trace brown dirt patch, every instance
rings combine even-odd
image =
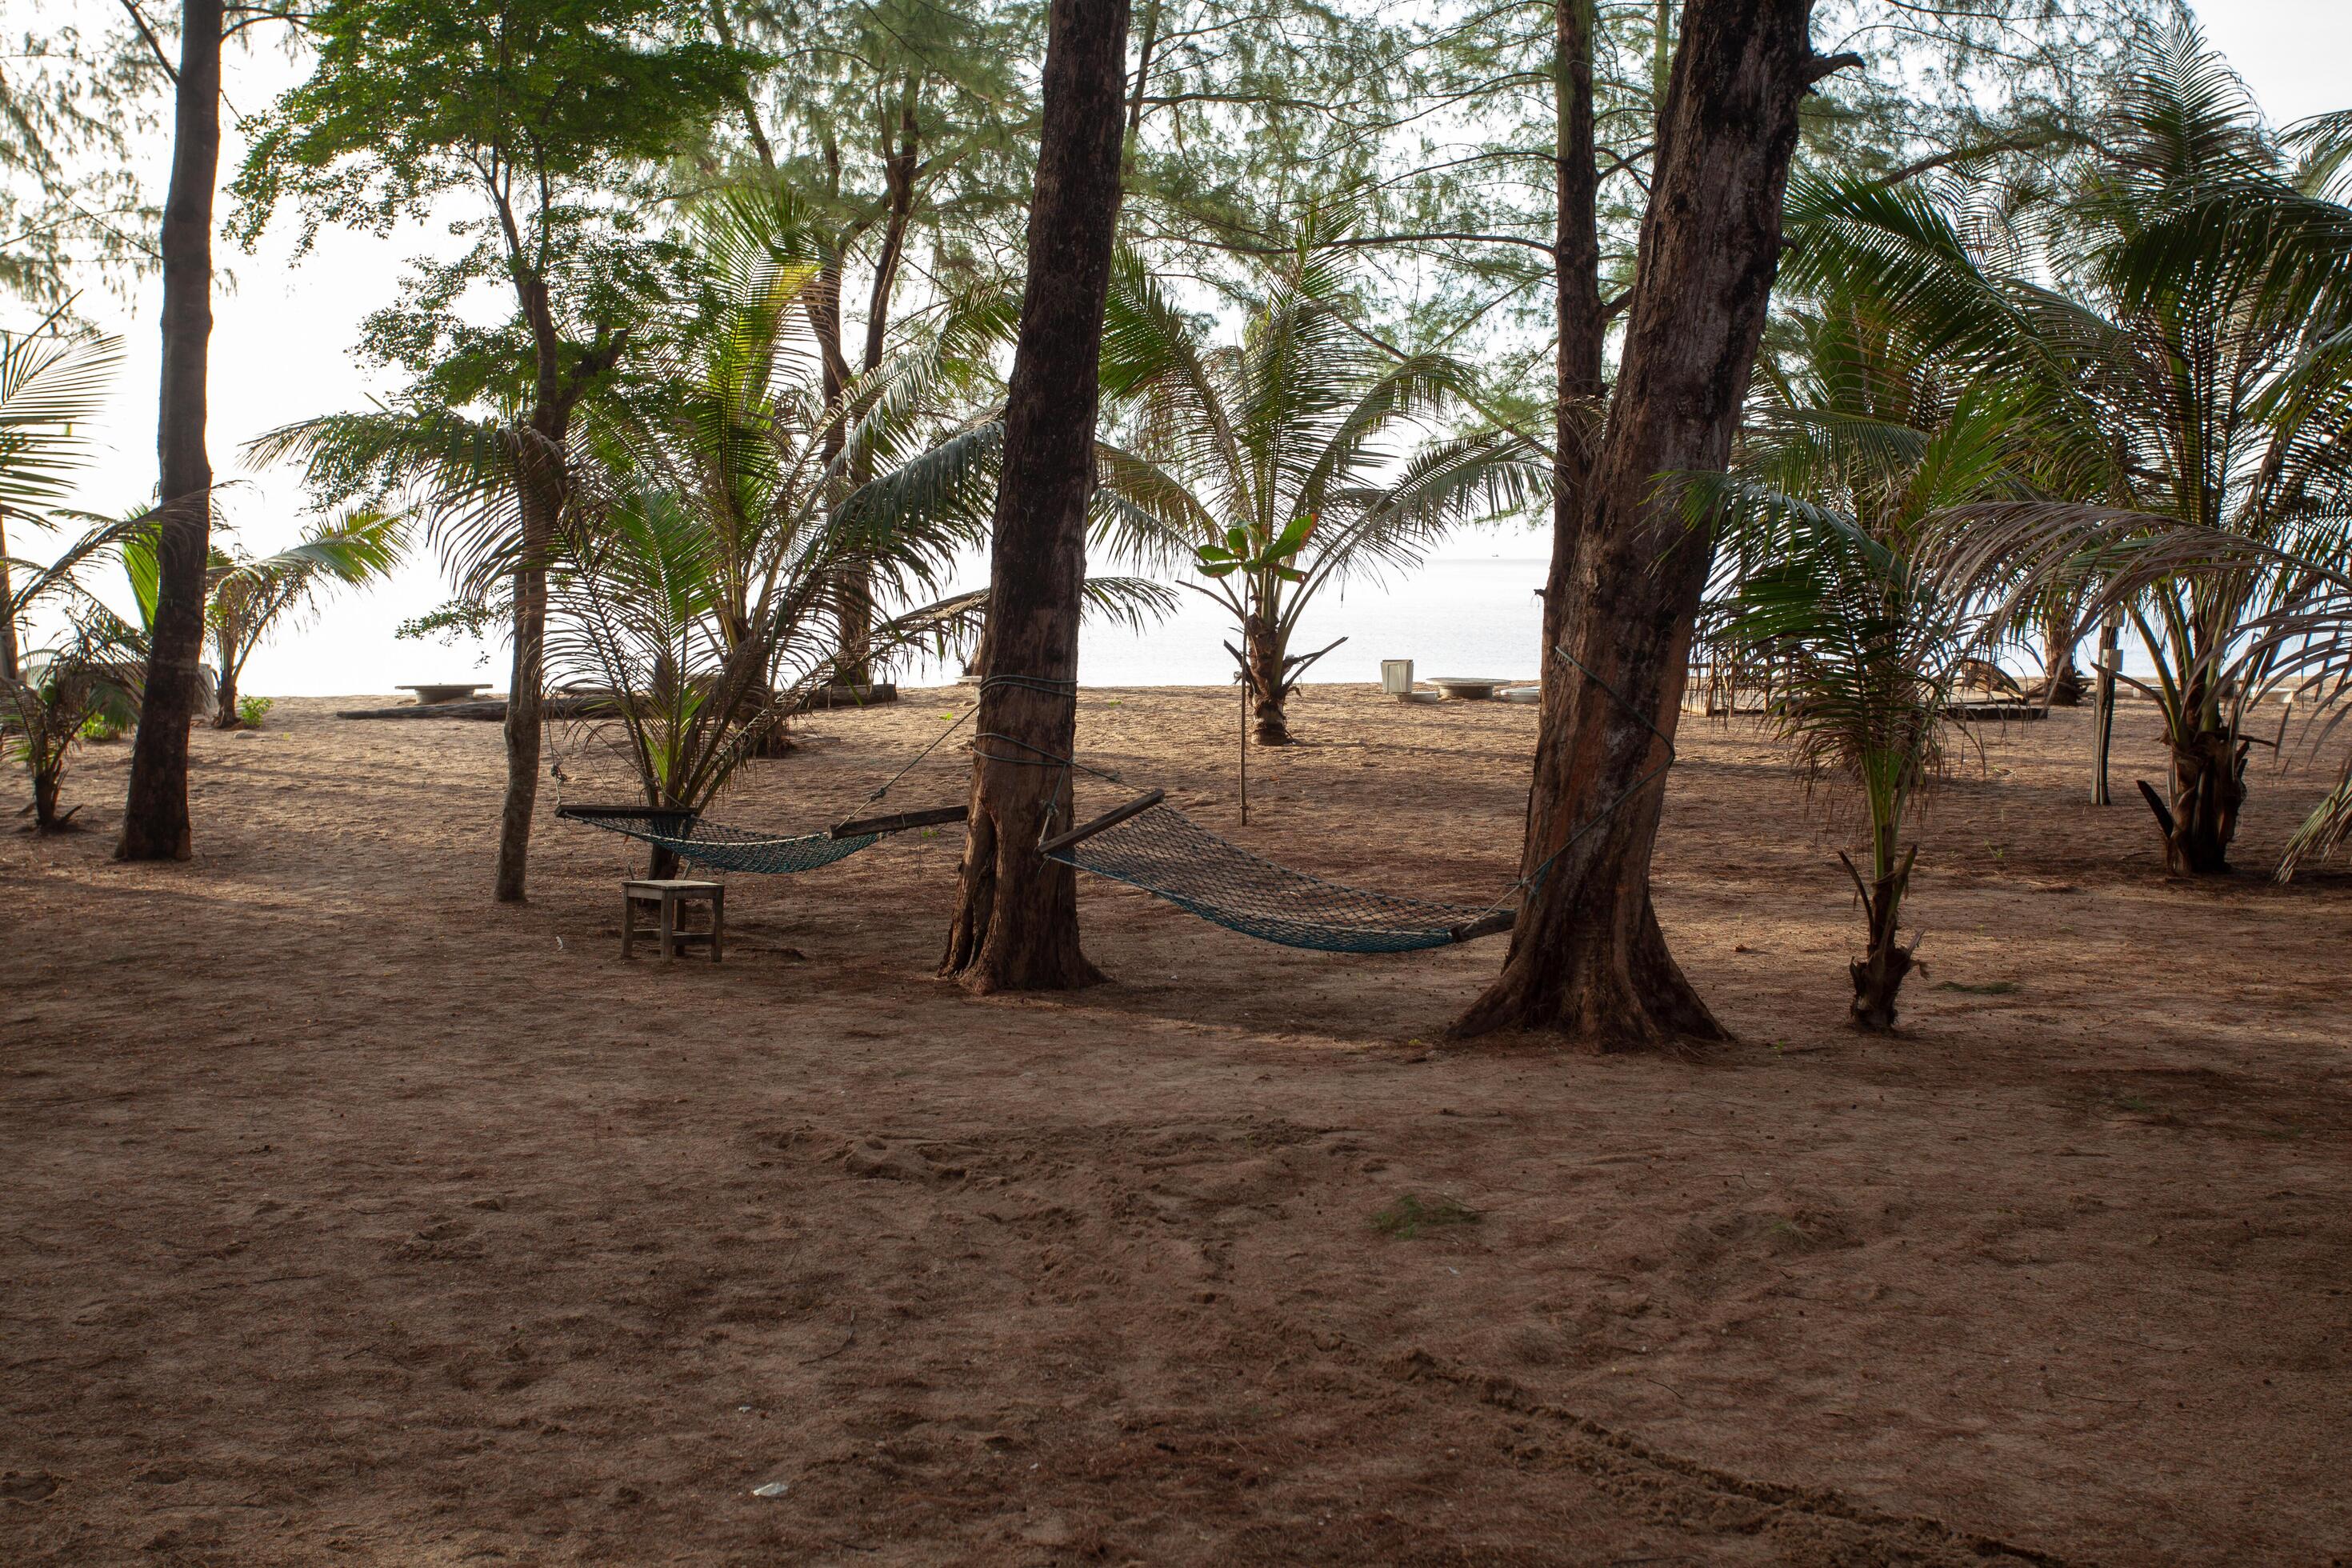
[[[1084,887],[1087,949],[1114,983],[1068,997],[972,999],[931,977],[952,889],[955,837],[900,840],[805,878],[735,882],[728,963],[617,959],[619,840],[547,822],[527,909],[488,902],[499,753],[493,725],[336,722],[331,702],[287,700],[260,734],[196,736],[200,858],[187,867],[114,866],[107,835],[0,840],[0,1560],[30,1563],[2317,1563],[2351,1552],[2352,1080],[2341,979],[2352,879],[2168,881],[2140,808],[2084,805],[2081,716],[2000,731],[1928,821],[1914,910],[1929,932],[1901,1039],[1866,1042],[1838,1028],[1853,898],[1776,752],[1751,729],[1691,722],[1660,851],[1660,908],[1679,954],[1742,1043],[1699,1059],[1590,1059],[1537,1041],[1429,1048],[1500,958],[1499,944],[1397,958],[1337,958],[1251,944],[1118,887]],[[1252,846],[1322,873],[1430,897],[1484,900],[1509,879],[1535,713],[1517,707],[1401,708],[1360,689],[1311,688],[1297,717],[1314,745],[1254,760]],[[753,767],[725,817],[789,826],[831,820],[971,700],[950,691],[811,721],[809,747]],[[1080,705],[1088,755],[1230,825],[1231,693],[1090,690]],[[2321,782],[2258,769],[2242,858],[2263,865]],[[124,751],[98,748],[67,788],[110,829]],[[2116,783],[2154,770],[2147,714],[2126,709]],[[1407,1196],[1461,1223],[1375,1226]],[[955,799],[952,769],[892,797]]]

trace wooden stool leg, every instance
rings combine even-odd
[[[625,889],[622,929],[621,933],[621,953],[625,960],[633,955],[634,939],[636,933],[635,920],[635,901]]]
[[[724,885],[714,889],[711,900],[711,930],[709,941],[713,963],[721,962],[723,952],[724,912]]]
[[[677,900],[675,890],[665,889],[660,898],[658,934],[660,954],[666,960],[673,959],[677,955]]]

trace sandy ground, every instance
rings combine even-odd
[[[1741,1042],[1699,1059],[1586,1058],[1538,1040],[1431,1047],[1501,957],[1500,943],[1377,959],[1259,946],[1112,885],[1083,888],[1087,945],[1113,983],[1076,995],[976,1000],[935,979],[958,841],[907,837],[803,878],[735,881],[726,963],[617,958],[619,839],[546,821],[526,909],[488,900],[500,753],[494,725],[335,721],[341,701],[281,701],[263,733],[196,737],[200,858],[185,867],[114,866],[105,836],[0,837],[0,1560],[11,1563],[2325,1563],[2352,1555],[2352,1070],[2342,974],[2352,879],[2168,881],[2138,805],[2087,805],[2082,717],[2005,730],[1933,807],[1913,909],[1928,933],[1902,1038],[1868,1042],[1839,1027],[1854,904],[1800,787],[1753,729],[1691,722],[1662,841],[1659,905],[1676,950]],[[1296,752],[1256,757],[1250,844],[1305,868],[1396,890],[1483,902],[1509,879],[1535,711],[1499,705],[1400,708],[1360,688],[1305,692]],[[954,690],[813,721],[801,753],[757,764],[718,816],[790,828],[843,816],[971,699]],[[1087,691],[1080,738],[1094,761],[1232,824],[1230,692]],[[2263,866],[2321,782],[2258,762],[2242,860]],[[126,756],[91,749],[67,794],[110,829]],[[890,797],[913,805],[961,798],[950,747]],[[2146,710],[2126,710],[2117,784],[2156,766]]]

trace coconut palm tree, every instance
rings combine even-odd
[[[224,730],[241,726],[237,683],[247,661],[261,642],[290,618],[313,612],[335,588],[362,586],[387,576],[404,556],[407,542],[407,521],[398,513],[361,507],[313,524],[295,545],[259,559],[216,549],[205,615],[218,668],[215,725]]]
[[[407,521],[399,514],[362,506],[313,524],[298,543],[262,558],[214,545],[206,576],[205,624],[216,664],[214,689],[216,729],[240,728],[238,681],[243,668],[261,642],[290,618],[314,610],[335,587],[360,586],[386,575],[403,559],[407,544]],[[121,553],[144,624],[152,624],[159,580],[155,537],[152,531],[127,539]]]
[[[1960,503],[2018,499],[2031,492],[2013,465],[2030,453],[2030,429],[1998,392],[1956,390],[1900,334],[1847,302],[1794,322],[1803,349],[1761,373],[1730,474],[1690,482],[1690,506],[1725,535],[1708,631],[1713,640],[1763,677],[1770,697],[1766,710],[1810,785],[1832,784],[1832,802],[1860,805],[1867,871],[1839,851],[1859,895],[1866,928],[1864,954],[1850,964],[1852,1025],[1872,1033],[1894,1028],[1899,990],[1916,958],[1899,933],[1918,847],[1902,843],[1903,826],[1945,769],[1951,695],[1988,650],[1967,602],[1940,585],[1919,549],[1932,521]]]
[[[832,395],[806,294],[824,280],[801,251],[790,202],[761,192],[730,198],[700,219],[705,289],[661,351],[645,353],[626,394],[589,409],[570,468],[580,477],[561,532],[559,567],[551,584],[553,667],[608,693],[614,712],[589,728],[591,741],[626,755],[648,805],[699,812],[744,761],[765,751],[814,688],[843,673],[971,644],[985,614],[986,594],[941,595],[959,554],[983,540],[994,493],[1003,428],[992,409],[965,414],[1011,321],[1009,304],[993,293],[945,301],[928,323],[904,325],[899,351]],[[1101,578],[1087,584],[1089,607],[1135,623],[1169,608],[1173,596],[1155,584]]]
[[[0,720],[0,756],[13,753],[25,763],[32,786],[36,831],[60,832],[71,829],[73,810],[59,811],[61,782],[76,745],[84,739],[94,718],[107,716],[117,730],[136,717],[147,648],[143,633],[120,619],[85,587],[82,574],[152,525],[152,515],[142,514],[126,520],[97,522],[51,562],[11,561],[10,585],[0,612],[11,627],[28,622],[37,609],[63,616],[63,626],[51,642],[22,653],[18,669],[0,683],[6,718]]]
[[[1404,447],[1472,387],[1467,367],[1439,354],[1391,358],[1349,323],[1350,278],[1339,256],[1310,237],[1265,273],[1238,342],[1222,343],[1132,257],[1122,259],[1112,278],[1103,345],[1102,387],[1106,402],[1123,416],[1131,438],[1102,455],[1104,541],[1115,553],[1160,570],[1199,574],[1189,585],[1223,606],[1242,634],[1235,656],[1254,706],[1255,740],[1268,746],[1290,742],[1286,701],[1306,669],[1329,649],[1291,652],[1301,616],[1323,591],[1357,575],[1416,565],[1433,542],[1456,522],[1518,509],[1545,484],[1541,455],[1517,437],[1490,430],[1426,441],[1408,454]]]
[[[1959,365],[2032,407],[2047,467],[2063,476],[2034,500],[1960,508],[1946,518],[1937,570],[1949,584],[1979,596],[1996,627],[2028,622],[2056,597],[2077,605],[2068,644],[2110,605],[2120,605],[2155,676],[2121,679],[2155,700],[2171,758],[2165,789],[2141,783],[2175,871],[2225,871],[2245,787],[2248,713],[2284,679],[2281,647],[2260,629],[2292,616],[2313,583],[2302,563],[2342,561],[2352,499],[2352,212],[2326,184],[2338,171],[2323,139],[2301,169],[2263,127],[2242,84],[2192,32],[2142,58],[2119,88],[2098,146],[2057,196],[1999,214],[1986,191],[1963,191],[1948,201],[1854,185],[1811,193],[1789,277],[1801,287],[1834,279]],[[2165,558],[2140,547],[2148,536],[2238,541],[2212,570],[2151,575],[2133,563]],[[2110,574],[2130,590],[2120,599],[2095,587]]]
[[[120,338],[73,334],[61,330],[61,310],[23,332],[0,331],[0,603],[12,603],[6,534],[11,524],[48,525],[50,510],[69,492],[72,475],[89,458],[89,446],[80,428],[100,415],[123,350]],[[0,682],[15,681],[20,670],[19,618],[13,613],[0,619]]]
[[[72,811],[59,811],[59,788],[68,758],[93,714],[109,708],[126,719],[137,707],[136,662],[144,657],[134,635],[83,587],[83,573],[118,549],[147,519],[96,522],[48,563],[10,558],[6,536],[11,525],[55,529],[67,520],[54,510],[90,452],[80,428],[100,414],[122,349],[119,339],[63,331],[60,311],[25,332],[0,331],[0,700],[6,707],[0,727],[0,752],[20,755],[31,777],[36,829],[58,832],[69,826]],[[63,616],[64,628],[47,646],[28,651],[23,645],[37,609]]]

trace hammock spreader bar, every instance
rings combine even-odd
[[[1261,940],[1309,950],[1360,953],[1416,951],[1444,946],[1509,930],[1517,910],[1402,898],[1328,881],[1259,858],[1191,821],[1155,791],[1040,845],[1046,858],[1137,887],[1216,924]]]
[[[557,807],[556,816],[618,833],[674,852],[683,862],[709,868],[751,874],[790,874],[814,869],[838,861],[872,845],[887,833],[964,819],[966,807],[957,806],[844,822],[826,833],[781,837],[706,822],[690,811],[629,805],[566,805]]]

